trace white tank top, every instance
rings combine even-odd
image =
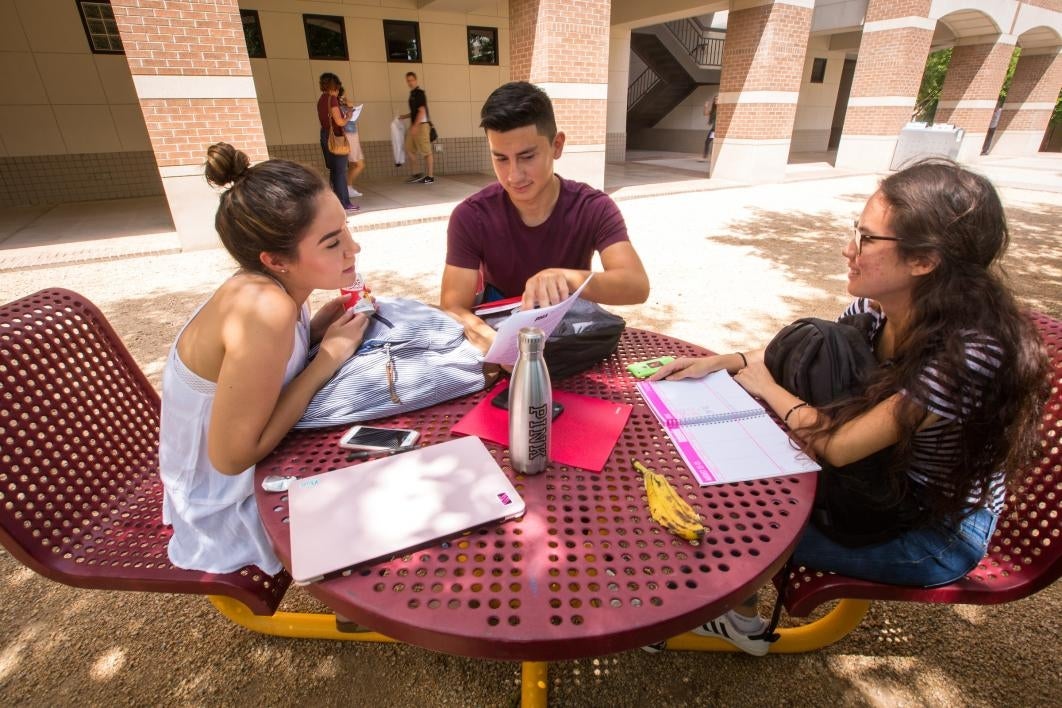
[[[236,475],[224,475],[212,467],[207,451],[207,434],[217,385],[194,374],[181,360],[177,350],[177,342],[186,327],[186,322],[171,348],[163,375],[159,457],[160,473],[164,487],[163,521],[174,528],[168,548],[169,561],[177,567],[213,573],[228,573],[248,565],[255,565],[268,574],[278,573],[282,566],[273,551],[260,520],[254,498],[253,466]],[[289,382],[306,366],[309,341],[309,308],[304,304],[296,327],[293,351],[285,369],[284,384]],[[199,313],[199,307],[189,322]]]

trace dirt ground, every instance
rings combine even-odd
[[[409,646],[279,639],[251,633],[221,619],[204,597],[83,591],[44,580],[0,552],[0,705],[236,705],[253,702],[271,705],[510,706],[519,702],[519,664],[454,658]],[[639,651],[550,665],[550,704],[560,706],[880,705],[979,706],[1057,704],[1062,693],[1056,643],[1062,634],[1062,587],[1057,583],[1029,599],[995,607],[876,603],[861,626],[841,642],[814,654],[764,657],[669,652],[653,656]],[[847,303],[841,250],[852,220],[874,188],[874,177],[841,178],[621,201],[634,244],[645,261],[654,288],[646,306],[615,308],[635,327],[651,328],[722,351],[763,344],[783,325],[801,315],[834,316]],[[52,285],[79,291],[100,306],[156,386],[171,339],[189,314],[233,268],[226,254],[215,250],[3,273],[0,277],[0,303]],[[1013,286],[1026,304],[1062,318],[1062,251],[1057,244],[1057,224],[1062,215],[1062,193],[1003,188],[1013,242],[1005,263]],[[375,292],[436,301],[445,244],[445,222],[359,233],[363,254],[360,268]],[[293,588],[281,608],[319,608],[309,596]]]

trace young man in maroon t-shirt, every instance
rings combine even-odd
[[[446,263],[441,286],[441,307],[463,323],[469,340],[486,348],[493,339],[494,330],[473,313],[482,269],[485,300],[522,296],[524,309],[561,302],[589,277],[593,252],[599,252],[603,271],[596,273],[580,297],[597,303],[617,305],[641,303],[648,298],[649,284],[644,268],[627,235],[625,223],[614,201],[598,189],[554,175],[554,161],[562,155],[565,133],[558,132],[551,102],[543,90],[527,82],[511,82],[496,89],[481,108],[481,124],[486,134],[498,182],[465,199],[453,212],[449,220]]]

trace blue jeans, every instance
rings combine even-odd
[[[329,171],[331,188],[343,206],[347,208],[351,206],[347,185],[347,155],[334,155],[328,149],[328,133],[323,128],[320,132],[320,141],[325,163]]]
[[[983,508],[970,513],[954,528],[936,527],[912,530],[885,542],[855,548],[839,545],[809,523],[793,555],[796,564],[870,581],[904,586],[929,587],[950,583],[965,576],[986,554],[989,541],[995,529],[997,515]]]

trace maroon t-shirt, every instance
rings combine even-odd
[[[507,298],[522,295],[527,279],[545,268],[590,269],[594,250],[600,252],[615,243],[629,240],[624,220],[616,204],[607,194],[582,183],[560,178],[560,195],[551,215],[544,223],[534,227],[526,226],[502,186],[496,182],[466,199],[454,209],[449,220],[446,263],[455,267],[478,269],[483,263],[486,283],[498,288]]]
[[[333,106],[339,108],[339,98],[323,92],[318,100],[317,109],[321,130],[327,130],[330,124],[333,129],[333,133],[337,136],[343,136],[343,128],[335,125],[332,119],[330,110]]]

